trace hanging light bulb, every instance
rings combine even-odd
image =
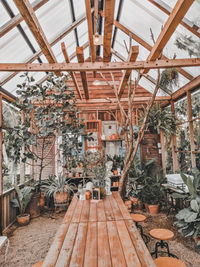
[[[97,31],[94,36],[93,34],[93,39],[94,45],[102,45],[103,43],[103,37],[100,35],[99,34]]]

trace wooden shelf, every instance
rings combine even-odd
[[[107,142],[108,141],[109,142],[122,141],[122,139],[103,139],[105,140],[101,139],[102,142]]]

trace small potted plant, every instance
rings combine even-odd
[[[11,203],[13,207],[18,208],[20,213],[17,217],[17,221],[19,225],[23,226],[28,224],[30,221],[30,214],[26,213],[25,214],[27,206],[29,203],[33,195],[34,191],[33,192],[34,188],[32,187],[28,187],[28,186],[21,189],[20,189],[18,185],[15,184],[14,187],[16,191],[17,195],[17,197],[11,200]]]
[[[72,192],[73,194],[73,186],[75,186],[74,184],[70,183],[70,180],[67,181],[65,176],[63,175],[58,175],[58,177],[52,176],[50,176],[48,180],[43,182],[41,187],[45,189],[45,196],[49,201],[52,196],[54,198],[54,202],[57,203],[64,203],[68,202],[69,197],[69,193]]]
[[[152,176],[149,176],[145,177],[144,184],[141,190],[138,194],[138,197],[145,205],[146,210],[152,214],[157,214],[159,211],[159,207],[160,205],[165,203],[165,196],[164,189],[162,186],[163,179],[157,174],[157,175],[150,177]]]

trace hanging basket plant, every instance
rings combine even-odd
[[[159,87],[164,88],[162,89],[170,90],[168,91],[172,92],[174,87],[177,86],[178,86],[179,76],[179,74],[176,68],[168,68],[170,69],[166,69],[161,73],[161,77]]]

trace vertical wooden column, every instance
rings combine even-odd
[[[166,160],[165,141],[164,133],[161,129],[160,131],[160,135],[161,149],[162,165],[163,170],[163,174],[166,175]]]
[[[171,139],[172,151],[173,167],[173,172],[175,173],[179,168],[177,153],[176,150],[177,152],[177,148],[176,135],[172,134]],[[171,111],[174,116],[175,116],[175,110],[174,101],[171,101]]]
[[[2,139],[3,135],[2,130],[2,96],[0,93],[0,235],[2,235],[3,227],[2,228],[3,220],[3,184],[2,167]]]
[[[187,91],[187,107],[188,115],[189,127],[190,139],[191,155],[192,168],[195,168],[196,166],[196,158],[194,153],[193,152],[195,151],[194,136],[193,124],[192,117],[192,111],[191,96],[191,92],[189,91]]]

